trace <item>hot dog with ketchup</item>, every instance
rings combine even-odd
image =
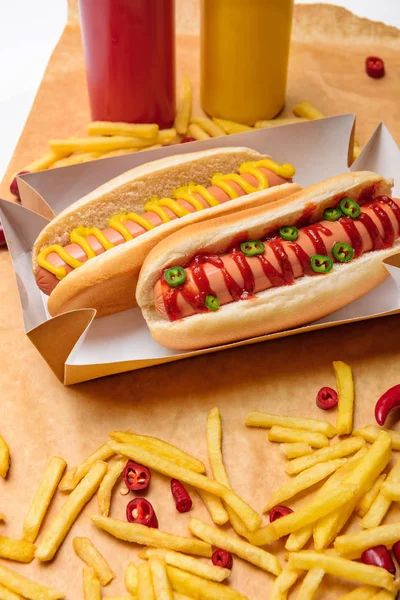
[[[144,263],[137,290],[137,298],[154,339],[165,346],[179,350],[188,350],[218,345],[299,326],[323,317],[343,307],[379,285],[388,274],[381,260],[400,249],[400,200],[391,197],[391,182],[372,172],[354,172],[332,178],[270,205],[253,208],[223,219],[213,219],[207,223],[190,226],[178,237],[173,235],[156,246]]]
[[[291,182],[295,171],[291,164],[279,165],[271,159],[247,148],[222,148],[154,161],[132,170],[104,185],[69,207],[51,221],[40,234],[35,244],[33,254],[33,268],[38,287],[49,296],[48,307],[52,316],[71,309],[91,307],[96,308],[98,317],[136,306],[135,291],[139,270],[146,255],[161,239],[189,224],[206,220],[213,215],[226,215],[249,206],[256,206],[282,198],[300,188]]]

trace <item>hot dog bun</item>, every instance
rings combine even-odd
[[[73,204],[57,216],[42,230],[35,243],[32,256],[34,273],[38,270],[37,257],[42,249],[51,245],[68,243],[70,231],[79,226],[97,227],[102,228],[106,226],[109,218],[116,213],[127,212],[145,213],[144,203],[154,196],[166,197],[177,187],[194,181],[205,186],[215,172],[229,173],[237,170],[240,164],[246,161],[259,160],[265,157],[253,149],[239,147],[227,147],[165,158],[135,168],[106,183]],[[72,271],[58,284],[49,297],[48,308],[52,316],[74,309],[91,307],[97,310],[97,316],[104,316],[136,306],[135,293],[140,268],[147,254],[159,241],[190,224],[207,220],[216,215],[227,215],[249,206],[257,206],[286,196],[301,188],[295,184],[283,185],[236,199],[208,210],[203,210],[163,224],[86,262],[79,268]]]
[[[178,235],[174,234],[157,245],[144,262],[137,287],[137,299],[153,337],[158,343],[176,350],[191,350],[215,346],[297,327],[321,318],[341,308],[362,296],[380,284],[389,275],[381,261],[400,249],[399,239],[391,249],[370,252],[346,264],[335,264],[333,271],[326,276],[303,276],[290,286],[273,287],[257,294],[249,300],[232,302],[220,307],[217,311],[198,314],[174,321],[165,320],[156,310],[154,304],[154,287],[165,269],[173,265],[187,266],[193,256],[202,252],[221,254],[227,251],[235,238],[246,232],[246,239],[264,239],[268,231],[273,231],[284,225],[295,225],[305,209],[313,205],[311,223],[321,220],[324,209],[335,204],[334,198],[343,195],[356,199],[361,191],[372,186],[376,196],[390,194],[393,183],[372,172],[355,172],[333,177],[267,206],[261,206],[230,215],[224,219],[215,218],[203,224],[191,225]]]

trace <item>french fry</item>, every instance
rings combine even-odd
[[[390,548],[394,543],[400,539],[400,523],[392,523],[394,524],[384,525],[354,533],[344,535],[337,537],[334,543],[334,547],[339,555],[351,559],[356,559],[362,556],[363,551],[371,547],[382,544]]]
[[[175,464],[169,460],[147,451],[137,446],[115,443],[117,442],[110,442],[111,448],[117,453],[130,458],[135,461],[167,476],[178,480],[194,487],[203,489],[219,497],[236,512],[250,531],[256,530],[261,524],[261,519],[260,515],[230,489],[207,477]]]
[[[293,443],[283,443],[279,446],[282,452],[288,459],[296,458],[307,455],[312,454],[313,450],[308,444],[300,442],[295,442]]]
[[[0,513],[0,521],[5,521],[6,519],[5,515],[2,513]]]
[[[173,600],[173,593],[171,585],[167,574],[166,565],[164,560],[158,557],[149,557],[149,566],[151,574],[155,598],[157,600]]]
[[[48,465],[27,513],[22,526],[24,540],[34,543],[40,530],[42,523],[56,491],[66,466],[66,462],[63,458],[57,457],[53,457],[50,461]]]
[[[100,583],[94,572],[94,570],[90,567],[84,567],[83,572],[83,586],[84,600],[101,600],[101,590]]]
[[[297,123],[309,121],[309,119],[305,118],[300,118],[278,118],[270,120],[261,120],[256,122],[254,126],[255,129],[264,128],[268,128]]]
[[[308,101],[302,101],[293,108],[293,112],[297,117],[301,117],[310,120],[315,120],[319,119],[324,118],[324,115],[314,106]]]
[[[55,162],[49,167],[51,169],[58,168],[80,164],[94,160],[100,157],[99,153],[93,152],[87,152],[85,153],[76,153],[64,158],[59,159]]]
[[[13,592],[4,587],[5,586],[0,585],[0,600],[23,600],[21,596],[20,595]]]
[[[150,568],[147,562],[139,565],[137,570],[138,572],[138,585],[137,600],[155,600],[154,590],[151,575]]]
[[[75,537],[73,540],[73,548],[76,554],[87,566],[92,568],[101,585],[104,586],[108,585],[115,577],[115,573],[113,572],[105,559],[95,547],[89,538],[79,537]]]
[[[210,119],[206,117],[192,117],[191,122],[199,126],[208,134],[212,137],[216,137],[225,136],[226,134],[224,130],[214,122]]]
[[[384,431],[391,437],[392,441],[392,450],[400,450],[400,432],[387,429],[372,425],[370,425],[360,429],[354,429],[352,435],[356,436],[361,437],[366,441],[372,443],[376,440],[379,434]]]
[[[324,435],[320,433],[310,432],[305,430],[285,428],[280,426],[273,426],[268,433],[268,439],[272,442],[304,442],[315,448],[322,448],[328,446],[329,444],[328,438]]]
[[[228,120],[221,119],[217,118],[213,118],[214,123],[215,123],[227,134],[240,133],[253,130],[253,128],[244,124],[239,123]]]
[[[196,490],[207,509],[212,519],[215,524],[222,525],[226,523],[229,519],[228,514],[223,505],[221,499],[209,493],[199,489]]]
[[[57,153],[71,154],[72,153],[82,153],[93,152],[102,153],[125,148],[133,148],[138,149],[152,144],[152,140],[141,139],[132,137],[120,136],[100,137],[102,136],[93,136],[85,138],[54,139],[49,141],[50,148]]]
[[[285,467],[285,471],[289,474],[296,474],[319,463],[342,458],[354,453],[364,446],[365,442],[360,438],[348,438],[328,447],[322,448],[314,451],[312,455],[305,456],[289,461]]]
[[[368,600],[372,599],[375,594],[376,594],[378,590],[376,587],[368,586],[363,586],[355,589],[341,597],[340,600]]]
[[[330,438],[334,437],[336,434],[336,430],[334,426],[327,422],[321,420],[287,416],[282,416],[253,410],[248,415],[246,419],[246,426],[255,427],[270,428],[275,425],[295,429],[303,429],[323,434]]]
[[[139,149],[140,152],[151,150],[158,149],[163,147],[163,144],[158,143],[150,146],[149,146]],[[166,142],[170,143],[168,140],[169,140],[168,136],[165,136]],[[172,133],[171,136],[172,138]],[[167,143],[165,144],[168,145]],[[116,150],[115,152],[117,152]],[[116,155],[115,153],[114,155]]]
[[[9,448],[3,437],[0,434],[0,476],[5,479],[7,475],[9,469],[10,463],[10,453]]]
[[[156,145],[154,146],[147,146],[144,148],[140,149],[130,148],[114,150],[109,152],[98,154],[98,159],[103,159],[118,156],[125,155],[137,152],[143,150],[147,150],[152,149],[155,147],[163,147],[160,145]]]
[[[353,426],[354,404],[354,382],[351,367],[342,361],[334,361],[333,364],[338,392],[338,409],[336,427],[338,436],[349,434],[352,432]]]
[[[322,569],[326,573],[349,580],[386,589],[389,591],[395,591],[395,583],[390,573],[384,569],[378,567],[355,562],[347,559],[334,556],[329,554],[317,553],[306,551],[302,551],[297,553],[291,553],[288,564],[290,568],[309,570],[316,568]]]
[[[105,600],[134,600],[132,599],[137,597],[133,597],[130,595],[120,595],[104,596],[103,594],[102,599]]]
[[[150,452],[157,454],[191,470],[202,474],[206,472],[206,467],[200,460],[188,454],[179,448],[169,443],[154,437],[136,434],[130,431],[112,431],[109,435],[112,440],[119,442],[142,447]]]
[[[0,564],[0,585],[4,586],[9,591],[19,595],[28,600],[62,600],[65,596],[65,595],[35,582],[35,581],[26,578],[20,574]]]
[[[395,600],[396,594],[388,591],[386,590],[382,590],[376,594],[372,597],[372,600]]]
[[[24,167],[23,171],[32,172],[37,172],[42,171],[47,169],[58,160],[63,157],[69,154],[69,152],[60,152],[50,151],[41,157],[33,161]]]
[[[313,528],[311,525],[302,528],[296,531],[291,533],[286,540],[285,549],[290,552],[296,552],[302,549],[307,543],[311,537],[313,533]]]
[[[312,600],[317,590],[320,585],[325,574],[324,570],[320,568],[314,568],[309,570],[300,587],[296,600]]]
[[[180,82],[178,101],[178,108],[174,122],[174,126],[177,132],[182,135],[186,134],[190,120],[192,109],[192,84],[190,79],[187,75],[183,75]]]
[[[365,493],[359,501],[355,509],[358,515],[362,518],[368,512],[379,493],[383,483],[386,478],[386,474],[381,474],[375,481],[371,488]]]
[[[94,452],[76,467],[71,469],[66,472],[59,485],[59,489],[63,491],[72,491],[90,470],[97,461],[106,461],[115,454],[107,442],[103,444]]]
[[[137,595],[138,579],[138,569],[134,563],[130,562],[127,566],[124,575],[124,583],[126,590],[132,595]]]
[[[167,571],[173,590],[176,592],[187,595],[194,600],[247,600],[247,598],[237,591],[222,584],[206,580],[171,566],[167,566]]]
[[[171,144],[172,142],[176,140],[176,135],[177,133],[175,128],[169,128],[171,129],[166,129],[160,130],[157,137],[154,142],[157,144],[160,144],[164,146],[167,145]]]
[[[108,516],[110,508],[112,491],[115,485],[122,473],[127,462],[125,458],[120,458],[110,466],[105,476],[100,485],[97,496],[100,513],[104,516]]]
[[[207,133],[198,125],[194,123],[190,123],[187,131],[188,135],[196,140],[203,140],[210,139],[211,136]]]
[[[236,555],[259,568],[275,575],[279,575],[281,571],[281,566],[277,558],[271,554],[246,542],[232,536],[219,529],[210,526],[198,519],[192,518],[189,523],[189,531],[194,535],[216,547],[221,548]]]
[[[337,459],[323,463],[319,463],[312,467],[301,472],[290,480],[279,489],[273,493],[270,499],[262,511],[264,513],[268,511],[273,507],[277,505],[282,504],[296,495],[305,490],[320,482],[346,463],[346,459]]]
[[[154,140],[157,136],[159,129],[158,124],[141,124],[121,122],[98,121],[94,121],[89,123],[87,132],[89,136],[131,136],[133,137]]]
[[[386,496],[385,491],[388,485],[395,484],[399,484],[400,480],[400,460],[398,460],[389,473],[385,482],[382,487],[382,489],[378,494],[368,511],[360,522],[361,527],[372,528],[379,526],[390,508],[392,502],[393,501]],[[387,435],[386,433],[379,435]],[[377,442],[373,443],[377,445]]]
[[[197,555],[210,558],[212,554],[211,546],[202,541],[196,539],[178,536],[138,524],[125,522],[97,515],[92,515],[91,518],[97,527],[106,531],[118,539],[143,545],[174,550],[189,554]]]
[[[282,600],[287,598],[287,593],[290,588],[295,584],[297,580],[300,576],[302,572],[299,570],[290,569],[286,566],[275,580],[271,593],[269,600]]]
[[[182,570],[213,581],[220,582],[224,581],[230,574],[231,570],[217,566],[207,564],[195,558],[176,552],[163,549],[159,549],[145,548],[139,552],[139,557],[143,559],[147,559],[151,557],[156,557],[161,558],[165,561],[167,565],[174,566]]]
[[[382,486],[381,494],[387,499],[391,501],[400,501],[400,483],[396,483],[388,482]]]
[[[174,600],[191,600],[193,599],[183,594],[177,593],[178,592],[173,592],[173,594]]]
[[[25,563],[29,563],[33,560],[35,552],[35,546],[30,542],[24,540],[20,540],[14,539],[4,536],[0,536],[0,558],[11,560],[18,562]]]
[[[58,550],[65,538],[74,522],[84,507],[96,492],[107,470],[107,464],[101,461],[97,461],[83,479],[67,498],[60,510],[49,526],[46,530],[35,552],[35,557],[42,562],[51,560]]]

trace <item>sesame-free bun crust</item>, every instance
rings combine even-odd
[[[259,160],[265,157],[256,151],[245,147],[229,147],[209,150],[161,159],[135,168],[106,183],[70,206],[52,220],[40,233],[34,245],[32,257],[34,273],[38,269],[37,256],[43,248],[53,244],[66,245],[69,241],[69,234],[74,227],[83,226],[105,228],[111,216],[124,212],[136,212],[143,215],[145,202],[155,196],[168,198],[176,187],[194,182],[207,186],[211,176],[218,172],[227,173],[236,171],[243,162],[250,160]],[[244,196],[212,208],[194,213],[158,226],[136,238],[113,248],[89,260],[63,278],[49,296],[48,309],[52,316],[71,310],[82,308],[96,308],[98,318],[137,306],[135,292],[140,269],[144,260],[153,247],[166,237],[191,224],[205,221],[215,216],[229,215],[246,207],[253,207],[285,197],[300,189],[297,184],[285,184],[262,191]]]
[[[160,344],[176,350],[192,350],[216,346],[301,326],[321,318],[349,304],[379,285],[388,275],[381,260],[399,251],[400,243],[398,239],[394,247],[386,250],[369,252],[347,264],[335,264],[333,271],[325,276],[305,276],[298,279],[290,286],[274,287],[256,294],[254,298],[224,305],[215,312],[201,313],[172,322],[163,318],[154,308],[154,286],[165,268],[174,265],[187,266],[191,258],[200,251],[224,253],[237,236],[246,232],[247,239],[263,239],[267,234],[284,225],[294,225],[305,209],[314,206],[311,222],[321,221],[324,209],[335,203],[335,197],[342,194],[356,199],[362,190],[371,187],[376,195],[390,195],[393,183],[372,172],[355,172],[333,177],[272,204],[243,211],[225,218],[215,218],[204,224],[196,224],[185,229],[180,236],[173,235],[156,246],[144,262],[137,288],[137,299],[153,337]]]

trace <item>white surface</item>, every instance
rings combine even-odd
[[[0,158],[0,179],[4,173],[27,117],[49,57],[61,33],[66,20],[67,10],[67,0],[0,0],[0,80],[3,84],[0,88],[0,127],[1,135]],[[400,27],[400,0],[336,0],[335,4],[342,5],[358,15]],[[314,4],[314,0],[300,0],[304,3]],[[319,0],[324,3],[329,3],[325,0]]]

